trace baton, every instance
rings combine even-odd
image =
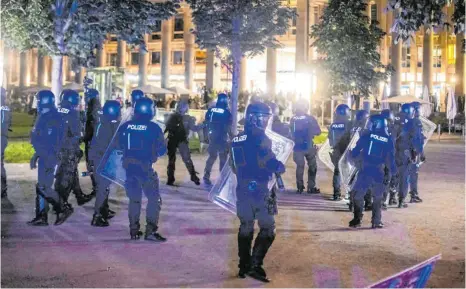
[[[277,184],[278,187],[280,191],[281,191],[285,190],[285,188],[283,180],[280,174],[276,173],[275,173]]]

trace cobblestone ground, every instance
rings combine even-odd
[[[365,212],[363,228],[351,231],[347,226],[351,216],[344,202],[331,202],[331,174],[319,163],[318,182],[323,194],[315,196],[294,194],[294,163],[290,160],[284,180],[289,190],[279,194],[279,214],[277,218],[277,237],[265,261],[265,268],[274,282],[264,285],[251,279],[240,280],[236,278],[238,260],[236,238],[239,223],[235,216],[207,201],[207,191],[192,184],[184,166],[179,160],[177,164],[177,188],[165,187],[167,158],[162,158],[156,166],[161,179],[161,192],[163,200],[160,228],[161,233],[168,238],[168,243],[154,244],[143,241],[132,242],[128,240],[127,199],[122,189],[112,194],[110,205],[118,213],[108,228],[95,228],[90,225],[93,209],[93,201],[79,208],[75,203],[74,196],[70,198],[76,211],[63,226],[29,227],[25,222],[33,217],[34,189],[37,172],[29,170],[28,165],[7,164],[9,191],[9,198],[2,200],[1,227],[1,286],[7,287],[261,287],[363,287],[441,253],[443,258],[438,263],[428,284],[429,287],[464,287],[465,249],[465,196],[464,143],[454,142],[431,143],[427,146],[427,161],[420,172],[420,193],[425,202],[411,205],[408,209],[391,208],[382,214],[386,228],[374,231],[370,229],[370,212]],[[194,155],[197,171],[202,172],[206,156]],[[88,178],[81,178],[83,188],[89,193],[90,183]],[[54,216],[50,213],[49,220],[54,221]]]

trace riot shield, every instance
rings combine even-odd
[[[350,155],[351,151],[355,146],[360,137],[359,131],[355,132],[347,148],[340,159],[338,165],[340,173],[341,181],[343,185],[343,188],[346,192],[347,196],[352,189],[355,183],[357,176],[358,171],[355,163],[350,159]]]
[[[114,136],[105,153],[100,163],[97,167],[97,173],[109,180],[124,188],[125,183],[126,179],[126,172],[122,165],[122,151],[117,149],[117,141],[116,136]],[[127,121],[131,120],[132,113],[132,109],[128,109],[123,115],[120,125],[117,130],[118,131],[122,125],[125,125]],[[163,133],[165,127],[160,122],[154,118],[152,121],[161,127]]]
[[[236,190],[237,182],[236,175],[231,170],[230,166],[227,163],[223,168],[219,177],[209,193],[209,200],[236,215]],[[280,162],[286,163],[294,147],[294,142],[268,129],[266,129],[266,135],[272,140],[272,150]],[[270,179],[268,186],[270,191],[277,181],[275,175],[271,181]]]
[[[421,116],[420,119],[420,120],[422,124],[422,128],[424,136],[425,136],[424,145],[424,147],[432,136],[437,127],[435,123],[426,118]]]
[[[318,151],[318,156],[321,161],[333,172],[334,170],[334,165],[331,159],[330,154],[330,153],[332,150],[329,143],[329,140],[327,139]]]

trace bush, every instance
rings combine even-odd
[[[4,159],[6,163],[28,163],[33,155],[34,154],[34,150],[31,144],[27,142],[19,141],[11,141],[13,142],[9,142],[8,146],[6,147],[5,152]]]

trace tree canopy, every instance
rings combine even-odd
[[[373,88],[388,78],[391,68],[382,64],[378,50],[378,46],[382,38],[385,34],[378,26],[376,20],[369,24],[369,18],[364,14],[367,4],[362,0],[330,0],[318,24],[312,26],[312,30],[311,35],[315,40],[312,45],[317,48],[318,53],[322,55],[317,62],[329,76],[330,80],[330,85],[333,93],[343,93],[349,91],[357,90],[362,95],[368,97],[371,93]]]
[[[393,24],[392,31],[398,34],[395,41],[401,40],[408,40],[423,26],[429,30],[435,29],[452,28],[452,31],[457,34],[465,31],[465,0],[439,0],[435,1],[429,0],[390,0],[388,4],[389,10],[393,10],[395,15],[395,19]],[[444,12],[444,8],[450,5],[454,5],[454,12],[450,20]]]

